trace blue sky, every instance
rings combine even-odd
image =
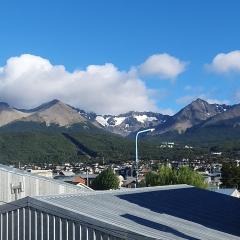
[[[240,89],[239,85],[240,69],[240,34],[239,29],[240,17],[239,13],[240,2],[232,0],[204,0],[200,1],[184,0],[121,0],[51,1],[8,1],[1,1],[0,28],[0,64],[2,71],[0,71],[0,92],[2,101],[7,101],[14,105],[24,107],[32,107],[43,101],[56,97],[82,108],[103,113],[117,113],[129,110],[155,110],[165,112],[175,112],[195,98],[200,97],[212,102],[227,103],[231,104],[240,102]],[[36,65],[43,66],[49,59],[50,65],[46,68],[52,73],[35,73],[44,67],[35,67]],[[24,68],[28,64],[34,63],[33,69],[29,67],[20,75],[11,73]],[[181,70],[175,72],[176,62],[165,63],[170,59],[179,61]],[[101,70],[87,71],[88,65],[102,66]],[[112,83],[106,76],[106,71],[110,71],[113,79]],[[6,64],[11,57],[18,57],[15,62]],[[54,67],[62,65],[66,68],[59,72]],[[148,69],[142,70],[143,66],[149,60]],[[84,83],[88,84],[92,81],[88,88],[82,89]],[[83,79],[77,83],[77,78],[88,79],[86,83]],[[33,89],[33,93],[28,96],[23,96]],[[166,69],[175,73],[166,75]],[[156,56],[155,60],[150,61],[150,56]],[[106,67],[105,63],[111,63],[110,67]],[[39,93],[35,86],[42,89]],[[64,86],[65,92],[58,86]],[[76,70],[80,74],[76,78]],[[96,88],[94,93],[90,88]],[[163,54],[168,57],[162,59]],[[36,56],[42,57],[36,60]],[[136,94],[132,94],[136,88]],[[132,82],[131,78],[137,79]],[[156,62],[156,67],[152,67]],[[57,76],[61,81],[57,81]]]

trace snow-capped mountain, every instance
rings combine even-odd
[[[95,121],[97,122],[108,131],[125,136],[129,135],[131,133],[143,128],[153,127],[161,124],[165,122],[169,119],[170,116],[159,114],[161,113],[147,112],[136,112],[132,111],[127,113],[113,116],[111,115],[96,115]]]
[[[159,134],[167,132],[177,131],[179,133],[184,133],[186,130],[203,122],[218,114],[226,112],[231,106],[225,105],[215,104],[211,104],[201,99],[197,99],[185,107],[173,116],[163,115],[159,113],[149,112],[136,112],[132,111],[127,113],[114,116],[110,115],[93,115],[87,118],[96,122],[100,125],[105,129],[109,131],[123,136],[127,136],[141,129],[152,127],[156,127],[156,131],[152,134]]]
[[[0,127],[9,124],[21,121],[26,123],[28,122],[43,123],[47,126],[53,125],[61,127],[69,127],[76,124],[93,126],[93,131],[97,128],[121,135],[126,136],[133,134],[139,130],[153,127],[157,130],[151,134],[157,135],[169,132],[174,132],[183,133],[188,129],[201,125],[204,126],[204,123],[211,125],[226,119],[231,119],[236,116],[240,116],[239,110],[239,106],[231,106],[215,104],[210,104],[202,99],[197,99],[172,116],[164,115],[160,113],[148,112],[139,112],[131,111],[123,114],[115,115],[101,115],[91,112],[84,111],[66,104],[58,100],[54,100],[43,104],[36,108],[28,110],[11,107],[6,103],[0,103]]]

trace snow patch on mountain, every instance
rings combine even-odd
[[[151,122],[149,121],[155,121],[158,119],[155,117],[149,117],[146,115],[136,115],[132,116],[136,119],[138,120],[136,121],[143,123],[147,121]]]
[[[125,117],[114,117],[115,122],[115,126],[119,125],[127,118]]]
[[[105,118],[102,116],[97,116],[96,119],[97,122],[103,126],[109,126],[108,121],[109,117]]]

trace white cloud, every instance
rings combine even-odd
[[[207,64],[206,67],[211,71],[215,72],[219,74],[238,73],[240,73],[240,50],[235,50],[237,51],[232,51],[228,53],[220,53],[215,56],[211,64]]]
[[[115,114],[125,112],[131,110],[137,110],[141,111],[145,110],[158,111],[154,100],[150,95],[151,90],[147,88],[142,80],[138,78],[136,72],[132,70],[128,72],[118,70],[114,65],[109,63],[102,65],[90,65],[84,70],[80,70],[72,72],[68,72],[63,65],[52,65],[48,60],[41,57],[28,54],[24,54],[18,57],[13,57],[8,60],[5,66],[0,67],[0,92],[1,100],[5,101],[14,106],[21,108],[29,108],[34,107],[42,103],[56,98],[74,106],[82,108],[88,111],[94,111],[98,113],[106,113]]]
[[[161,54],[156,54],[149,57],[144,63],[139,66],[140,72],[141,74],[146,75],[155,75],[163,79],[174,79],[183,72],[185,71],[187,63],[182,61],[178,59],[177,58],[165,53]]]
[[[199,98],[204,100],[211,104],[229,104],[229,101],[227,100],[221,100],[213,98],[210,98],[204,94],[201,94],[196,96],[192,95],[188,95],[181,97],[176,100],[176,103],[180,105],[185,105],[190,103],[195,100]]]

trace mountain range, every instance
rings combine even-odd
[[[211,104],[201,99],[197,99],[172,116],[162,114],[153,112],[138,112],[132,111],[117,115],[101,115],[91,112],[90,113],[66,104],[58,100],[53,100],[47,103],[45,103],[34,109],[18,109],[10,106],[6,103],[0,101],[0,127],[8,126],[8,127],[18,122],[35,123],[45,124],[47,128],[52,125],[68,128],[76,124],[85,125],[90,124],[96,127],[125,137],[135,133],[136,132],[141,129],[150,128],[156,128],[152,135],[161,135],[161,134],[174,132],[179,134],[183,134],[188,130],[199,128],[226,126],[235,128],[239,126],[240,122],[240,104],[230,106],[230,105]]]
[[[183,134],[188,130],[199,128],[218,126],[230,126],[234,128],[239,127],[240,109],[240,104],[231,106],[229,105],[211,104],[201,99],[197,99],[172,116],[162,114],[153,112],[138,112],[132,111],[117,115],[101,115],[91,112],[89,113],[85,111],[66,104],[58,100],[53,100],[47,103],[45,103],[36,108],[28,110],[24,109],[18,109],[10,106],[6,103],[2,102],[0,104],[0,127],[8,126],[9,127],[19,122],[32,123],[38,123],[45,124],[47,128],[52,125],[68,128],[74,125],[78,124],[82,126],[92,125],[96,128],[102,129],[112,133],[118,134],[125,137],[135,133],[136,132],[141,129],[150,128],[156,128],[152,135],[160,135],[166,133],[174,132],[179,134]]]
[[[158,147],[161,142],[168,141],[173,141],[179,143],[195,145],[207,145],[230,141],[238,140],[240,135],[240,104],[230,105],[211,104],[201,99],[197,99],[172,116],[162,114],[153,112],[140,112],[132,111],[117,115],[102,115],[76,108],[57,100],[53,100],[38,107],[31,109],[18,109],[3,102],[0,103],[0,162],[11,162],[15,161],[32,162],[59,162],[68,160],[71,161],[79,161],[84,158],[86,160],[92,158],[101,158],[118,160],[134,158],[134,142],[133,138],[137,131],[148,128],[155,128],[155,131],[149,134],[140,136],[145,138],[145,147],[140,149],[145,158],[154,159],[159,158],[162,153]]]

